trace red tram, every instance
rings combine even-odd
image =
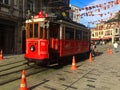
[[[55,62],[55,61],[59,63],[62,59],[61,58],[75,55],[82,54],[88,54],[90,49],[90,30],[86,27],[84,25],[73,22],[72,21],[70,22],[63,20],[53,20],[42,16],[42,13],[40,13],[40,14],[36,16],[32,19],[30,19],[26,20],[25,24],[26,36],[26,52],[24,56],[28,61],[39,62],[44,62],[46,63]]]

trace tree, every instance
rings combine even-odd
[[[107,21],[107,24],[109,22],[120,21],[120,9],[113,18]]]

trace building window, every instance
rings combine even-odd
[[[101,35],[101,32],[99,32],[99,35]]]
[[[6,4],[10,4],[10,0],[0,0],[0,3]]]
[[[110,32],[112,36],[112,29]]]
[[[33,13],[33,1],[31,0],[28,2],[27,8],[28,6],[28,10],[32,11]]]
[[[5,5],[6,4],[9,4],[9,0],[4,0]]]
[[[4,2],[2,1],[4,0],[0,0],[0,3]]]
[[[67,28],[66,26],[65,35],[65,39],[68,40],[73,40],[74,38],[74,34],[73,36],[74,31],[70,28]]]
[[[14,5],[17,6],[18,0],[14,0]]]
[[[118,29],[117,28],[115,33],[118,33]]]
[[[98,32],[95,32],[95,36],[97,37],[98,36]]]

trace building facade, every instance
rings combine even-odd
[[[96,25],[96,27],[91,29],[91,40],[94,41],[103,41],[104,42],[109,41],[113,43],[115,41],[120,41],[120,21],[118,22],[119,21],[115,22],[103,23]]]
[[[73,5],[70,4],[71,9],[71,13],[70,11],[69,15],[72,20],[73,21],[79,23],[80,23],[80,12],[79,7],[77,7]]]
[[[29,16],[29,18],[34,15],[36,15],[39,11],[43,10],[41,11],[49,11],[50,13],[50,10],[48,10],[52,7],[48,5],[50,4],[48,3],[53,3],[54,1],[56,4],[53,5],[55,7],[57,6],[55,5],[58,4],[60,5],[61,3],[58,2],[63,2],[65,5],[69,6],[69,0],[54,0],[56,1],[50,0],[0,0],[0,49],[2,49],[4,55],[5,54],[20,54],[25,52],[25,38],[24,23],[27,17]],[[57,3],[55,2],[57,2],[59,3]]]
[[[22,27],[23,23],[22,25],[24,19],[23,18],[24,16],[23,11],[24,7],[23,9],[24,2],[23,1],[25,0],[0,0],[0,48],[4,51],[2,52],[6,54],[17,53],[21,53],[22,46],[21,42],[22,44]]]

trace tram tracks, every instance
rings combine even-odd
[[[10,82],[14,82],[13,81],[21,79],[21,73],[22,69],[20,70],[9,73],[5,74],[2,76],[0,76],[1,80],[0,78],[0,85],[2,85],[6,84]],[[31,75],[35,75],[34,74],[42,72],[47,70],[49,69],[43,68],[39,70],[35,70],[30,68],[26,68],[28,69],[25,69],[27,73],[26,76],[26,77]]]
[[[15,65],[13,64],[19,63],[24,61],[26,60],[20,60],[18,61],[19,60],[15,61],[9,62],[7,60],[5,64],[0,64],[0,69],[3,67],[10,65]]]
[[[32,63],[31,63],[29,67],[26,63],[28,62],[22,58],[20,60],[19,56],[18,58],[12,58],[14,59],[9,61],[11,62],[8,61],[4,63],[1,64],[0,62],[0,85],[5,85],[11,82],[13,82],[21,79],[21,72],[24,68],[25,69],[27,73],[26,72],[26,77],[38,74],[40,75],[40,73],[45,73],[43,72],[47,73],[45,72],[49,73],[49,70],[51,70],[51,68],[45,67],[41,67],[36,65]],[[78,67],[82,67],[80,66],[84,65],[84,62],[81,63],[83,64],[78,65]],[[59,78],[62,79],[64,78]],[[58,70],[57,68],[56,70]]]
[[[29,67],[26,63],[26,60],[21,60],[23,59],[20,60],[16,61],[18,60],[14,61],[10,62],[11,63],[4,63],[0,64],[0,85],[4,85],[10,82],[14,82],[13,81],[21,79],[21,72],[23,69],[26,70],[27,73],[26,76],[34,75],[34,74],[42,72],[46,70],[48,70],[48,69],[44,67],[45,68],[36,65],[32,63],[31,64]]]

